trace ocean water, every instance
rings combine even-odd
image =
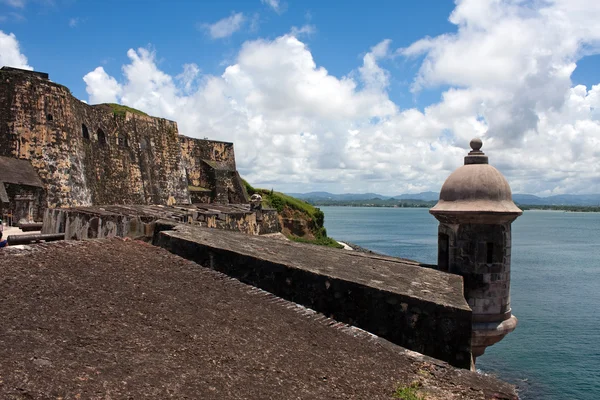
[[[511,279],[511,307],[519,322],[517,329],[498,344],[487,348],[486,353],[476,361],[478,369],[517,385],[521,399],[547,399],[552,400],[581,399],[600,400],[600,213],[573,213],[554,211],[526,211],[513,224],[513,237]],[[381,253],[435,264],[437,260],[437,221],[424,209],[394,208],[322,207],[328,235],[341,241],[345,240]]]

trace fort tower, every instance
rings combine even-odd
[[[511,313],[510,294],[511,223],[523,212],[513,203],[510,186],[502,174],[495,168],[488,164],[488,157],[481,151],[482,143],[481,139],[473,139],[470,144],[472,151],[464,158],[464,164],[450,175],[442,186],[439,202],[429,211],[439,221],[438,240],[438,269],[463,276],[464,282],[464,295],[473,312],[472,319],[473,326],[471,343],[473,359],[484,353],[486,347],[493,345],[515,329],[518,320]]]

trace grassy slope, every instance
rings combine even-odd
[[[105,103],[106,105],[110,107],[115,115],[120,116],[124,116],[126,112],[130,112],[130,113],[147,116],[149,115],[147,114],[142,111],[126,106],[114,103]]]
[[[306,202],[279,192],[275,192],[270,190],[254,188],[249,183],[244,180],[244,183],[249,196],[256,193],[261,195],[263,199],[263,205],[269,207],[275,208],[280,214],[286,209],[298,211],[304,215],[306,219],[311,220],[314,227],[312,232],[315,237],[314,240],[304,238],[293,235],[287,236],[292,240],[299,242],[309,243],[338,248],[344,247],[328,236],[323,225],[324,221],[324,215],[322,211]]]

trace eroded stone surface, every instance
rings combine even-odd
[[[0,155],[29,160],[39,175],[47,191],[47,203],[48,207],[83,206],[106,204],[168,204],[198,202],[244,203],[247,196],[236,171],[233,144],[221,142],[195,139],[179,136],[176,122],[122,109],[114,110],[111,106],[102,104],[91,106],[73,97],[67,87],[49,81],[46,74],[4,68],[0,70]]]
[[[203,229],[188,225],[178,225],[161,231],[154,243],[179,255],[292,301],[307,306],[343,322],[347,322],[410,349],[465,368],[470,368],[471,311],[463,297],[462,277],[423,267],[416,262],[389,257],[370,255],[318,246],[272,240],[268,238],[251,237],[233,232]]]
[[[153,237],[155,229],[155,222],[160,219],[168,220],[174,223],[186,223],[205,227],[239,231],[248,234],[257,235],[280,232],[276,210],[272,209],[250,210],[250,204],[195,204],[191,205],[165,206],[161,205],[114,205],[87,207],[77,207],[54,209],[46,209],[42,233],[64,233],[67,239],[76,240],[117,237],[142,238],[149,241]]]
[[[80,242],[68,241],[0,251],[0,342],[0,377],[0,398],[100,398],[305,399],[390,399],[396,387],[418,382],[427,399],[516,399],[515,388],[497,380],[412,353],[387,342],[345,327],[320,315],[273,296],[150,245],[113,239]]]

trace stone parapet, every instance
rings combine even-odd
[[[442,360],[459,367],[470,368],[471,311],[463,297],[462,279],[458,276],[423,267],[416,262],[388,257],[360,254],[319,246],[280,241],[219,230],[208,230],[189,225],[172,225],[155,235],[154,243],[203,266],[214,269],[283,298],[308,307],[340,321],[353,325],[414,351]]]
[[[253,235],[267,234],[280,232],[276,210],[270,209],[251,211],[248,205],[227,205],[205,204],[197,205],[163,206],[159,205],[119,205],[46,209],[42,233],[65,233],[65,238],[72,240],[118,237],[138,238],[148,240],[152,238],[155,228],[155,222],[160,219],[167,220],[176,223],[183,223],[206,227],[237,231]]]

